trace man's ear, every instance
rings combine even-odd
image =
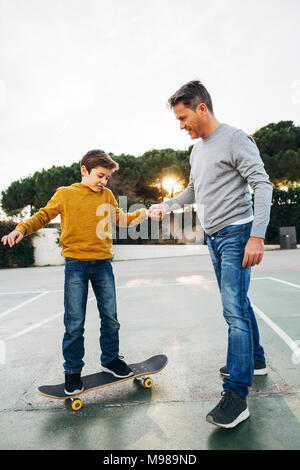
[[[203,116],[207,113],[208,109],[206,105],[204,104],[206,103],[199,103],[196,109],[197,114],[202,117]]]

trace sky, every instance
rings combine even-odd
[[[167,106],[167,100],[182,84],[195,79],[201,80],[211,94],[217,119],[252,133],[264,125],[282,120],[291,120],[300,126],[300,67],[299,54],[300,32],[300,0],[217,0],[210,2],[199,0],[53,0],[0,0],[0,193],[13,182],[31,175],[36,171],[56,165],[70,165],[79,160],[88,150],[99,148],[116,155],[126,153],[138,156],[148,150],[165,148],[186,149],[193,143],[185,132],[179,130],[179,124]]]

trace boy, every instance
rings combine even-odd
[[[62,231],[60,241],[65,262],[64,303],[65,308],[64,319],[65,331],[62,344],[65,376],[65,393],[71,395],[82,391],[81,371],[84,364],[84,327],[89,280],[90,280],[96,297],[101,321],[100,330],[101,364],[103,370],[111,373],[117,377],[128,377],[134,374],[126,363],[119,358],[119,331],[120,325],[117,318],[115,284],[111,261],[113,255],[111,219],[119,226],[126,226],[140,223],[148,217],[148,211],[144,208],[131,213],[123,213],[119,208],[113,194],[106,186],[111,174],[119,168],[118,164],[102,150],[91,150],[83,157],[80,164],[81,168],[82,181],[67,187],[60,187],[44,208],[40,210],[25,222],[18,224],[15,230],[2,238],[3,245],[8,243],[10,247],[21,241],[23,237],[29,235],[43,227],[59,214],[61,214],[61,227]]]

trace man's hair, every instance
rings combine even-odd
[[[181,101],[185,106],[195,110],[200,103],[204,103],[207,107],[209,111],[213,113],[213,108],[212,101],[210,95],[204,85],[198,80],[188,82],[181,87],[170,97],[168,101],[170,108],[172,108]]]
[[[80,166],[85,166],[88,172],[89,173],[90,173],[92,169],[101,166],[105,168],[112,169],[115,171],[119,169],[119,164],[115,161],[107,154],[102,150],[92,150],[87,152],[82,158],[80,162]]]

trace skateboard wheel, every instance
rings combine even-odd
[[[151,388],[153,384],[153,380],[150,378],[146,378],[145,380],[144,378],[143,384],[145,388]]]
[[[72,399],[71,402],[72,400],[72,405],[71,405],[73,410],[76,411],[80,410],[82,406],[82,401],[79,399]]]

